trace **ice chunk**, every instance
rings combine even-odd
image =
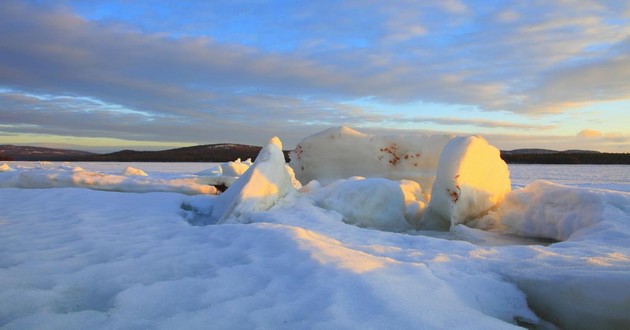
[[[382,135],[370,135],[362,133],[347,127],[336,127],[304,138],[290,155],[290,165],[294,169],[296,178],[305,184],[312,180],[317,180],[324,185],[336,180],[355,176],[388,178],[394,180],[408,179],[418,182],[427,196],[435,177],[440,153],[451,137],[446,135],[429,136],[425,135],[394,136]]]
[[[273,137],[260,152],[253,165],[228,189],[222,194],[218,196],[214,202],[211,214],[211,222],[221,223],[248,213],[268,210],[281,198],[294,191],[291,174],[285,165],[285,159],[282,150],[282,144],[278,137]],[[235,221],[245,221],[243,218]]]
[[[426,196],[424,195],[420,186],[417,182],[408,180],[402,180],[398,183],[404,195],[405,209],[405,217],[408,223],[412,224],[416,228],[421,219],[427,204]]]
[[[129,176],[148,176],[148,174],[142,170],[132,167],[127,167],[122,173],[122,175]]]
[[[403,231],[411,228],[405,219],[405,197],[401,188],[396,182],[390,180],[379,178],[371,178],[369,179],[350,180],[337,185],[331,190],[330,194],[323,199],[321,204],[325,208],[334,210],[342,214],[344,222],[377,229],[389,231]]]
[[[7,172],[12,171],[12,168],[6,163],[2,163],[4,164],[0,165],[0,172]]]
[[[491,145],[480,136],[455,137],[445,146],[440,158],[436,179],[433,185],[430,202],[421,222],[421,226],[428,229],[435,229],[439,228],[448,229],[451,225],[462,224],[485,215],[489,210],[503,200],[505,196],[511,189],[508,166],[501,158],[499,150]]]
[[[198,176],[202,177],[205,182],[210,185],[219,186],[223,185],[229,187],[242,175],[244,174],[251,165],[251,162],[241,162],[240,158],[235,161],[227,162],[219,164],[209,169],[197,173]]]
[[[605,201],[603,196],[613,197],[618,196],[623,201],[627,194],[617,193],[602,194],[601,192],[564,186],[544,181],[537,181],[525,187],[512,191],[496,210],[470,224],[478,228],[529,237],[546,238],[561,241],[583,237],[591,237],[593,233],[587,233],[586,229],[601,223],[605,219],[624,219],[623,214],[615,215],[610,213],[624,208],[610,207],[606,205],[614,205],[615,200]],[[612,237],[604,237],[609,243]],[[592,231],[601,233],[601,229]],[[605,226],[613,225],[609,223]]]

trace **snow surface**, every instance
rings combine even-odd
[[[515,188],[495,207],[465,225],[455,224],[447,232],[412,229],[428,202],[419,183],[407,180],[370,177],[339,178],[326,183],[312,181],[300,188],[280,158],[281,142],[273,138],[253,165],[233,179],[233,184],[223,195],[204,194],[200,188],[220,173],[195,174],[218,164],[9,163],[14,170],[0,175],[0,327],[11,329],[81,329],[144,328],[229,329],[274,328],[299,329],[408,329],[427,328],[506,329],[520,326],[545,328],[598,329],[630,329],[630,193],[604,189],[626,186],[630,181],[597,182],[597,189],[579,187],[590,182],[575,182],[573,186],[523,179],[539,167],[521,167],[511,173],[519,175]],[[201,226],[219,204],[231,220],[221,224]],[[129,165],[147,172],[149,177],[126,177],[118,175]],[[258,203],[248,203],[258,190],[265,192]],[[581,169],[567,165],[564,174]],[[577,179],[587,174],[574,172]]]

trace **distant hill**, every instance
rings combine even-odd
[[[506,151],[502,150],[501,153],[507,155],[538,154],[536,155],[548,154],[565,153],[578,154],[598,154],[602,152],[590,150],[578,150],[574,149],[562,151],[551,150],[547,149],[529,148],[524,149],[520,149],[510,150]]]
[[[25,146],[0,145],[0,161],[14,160],[19,161],[100,161],[123,162],[223,162],[232,161],[238,158],[245,160],[250,158],[254,161],[261,148],[260,146],[224,143],[194,146],[158,151],[143,151],[125,150],[104,154],[98,154],[83,151]],[[517,150],[501,151],[501,156],[507,163],[514,164],[623,164],[630,165],[630,153],[605,153],[587,150],[573,150],[559,151],[544,149],[515,149]],[[285,159],[289,162],[288,151],[284,151]]]
[[[502,150],[501,154],[511,155],[530,154],[549,154],[556,153],[559,151],[544,149],[527,148],[529,149],[518,149],[506,151]]]
[[[24,146],[0,145],[0,160],[31,161],[100,161],[123,162],[223,162],[232,161],[238,158],[245,160],[249,158],[254,160],[262,148],[259,146],[236,144],[211,144],[156,151],[144,151],[124,150],[116,152],[104,154],[99,154],[82,151]],[[285,151],[285,157],[288,161],[288,155],[289,151]]]
[[[509,151],[501,151],[501,157],[506,163],[515,164],[617,164],[630,165],[630,153],[606,153],[588,150],[574,150],[558,151],[543,149],[518,149]]]
[[[97,154],[88,152],[75,150],[59,149],[38,147],[26,146],[0,145],[0,160],[31,161],[58,161],[75,160],[81,158],[93,156]]]
[[[130,161],[139,162],[223,162],[232,161],[238,158],[245,160],[249,158],[254,160],[262,148],[259,146],[236,144],[210,144],[172,149],[160,151],[141,151],[125,150],[107,154],[97,155],[88,158],[92,161],[111,161],[126,162]],[[285,151],[285,158],[288,158],[288,151]]]

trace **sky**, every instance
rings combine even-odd
[[[121,149],[151,150],[223,142],[262,145],[272,136],[278,136],[290,150],[304,137],[330,127],[344,125],[369,134],[479,134],[504,151],[518,148],[581,149],[630,153],[630,1],[457,1],[159,1],[94,1],[90,0],[24,1],[4,0],[0,2],[0,144],[63,146],[92,151],[111,151]]]

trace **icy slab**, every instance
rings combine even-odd
[[[145,172],[143,170],[132,167],[127,167],[121,174],[125,176],[147,176],[149,175]]]
[[[0,165],[0,172],[7,172],[12,171],[12,168],[6,163],[2,163],[4,164]]]
[[[357,225],[363,227],[368,227],[382,230],[398,232],[411,229],[411,227],[405,218],[405,197],[399,185],[395,182],[390,180],[379,178],[369,178],[367,179],[348,180],[335,186],[320,204],[324,208],[336,211],[342,214],[344,222]]]
[[[432,190],[430,202],[422,218],[420,225],[427,229],[448,229],[451,225],[463,224],[485,215],[492,208],[502,201],[507,193],[511,191],[511,186],[507,164],[501,159],[499,150],[479,136],[469,136],[467,137],[454,137],[445,147],[441,154],[436,178]]]
[[[249,213],[268,210],[280,199],[291,193],[296,192],[292,182],[292,174],[287,168],[282,150],[282,144],[279,138],[274,137],[261,150],[252,166],[222,194],[217,197],[213,204],[210,221],[214,223],[221,223],[231,220],[239,222],[247,220],[238,218]]]
[[[354,176],[387,178],[394,180],[406,179],[418,182],[427,195],[431,190],[431,186],[435,178],[440,153],[451,137],[446,135],[429,136],[425,135],[396,136],[382,135],[370,135],[362,133],[347,127],[339,127],[326,130],[303,139],[290,155],[290,165],[294,170],[297,179],[304,184],[312,180],[316,180],[325,185],[336,180]]]

